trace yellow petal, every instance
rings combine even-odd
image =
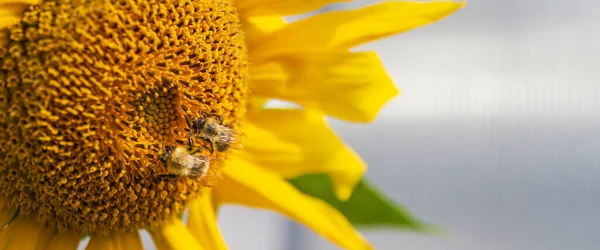
[[[448,1],[446,2],[386,2],[356,10],[340,11],[325,13],[292,23],[283,28],[273,32],[259,42],[249,42],[249,50],[251,54],[251,59],[255,61],[263,61],[274,56],[289,53],[296,53],[306,51],[321,51],[333,49],[347,49],[360,44],[402,32],[434,22],[452,13],[465,4]]]
[[[207,249],[216,250],[221,250],[228,249],[221,235],[217,222],[215,205],[213,204],[212,193],[212,189],[205,188],[201,196],[198,197],[188,204],[189,210],[188,224],[187,227],[199,243]]]
[[[368,249],[372,248],[360,234],[354,230],[352,226],[341,213],[326,203],[320,200],[301,193],[285,180],[273,173],[236,157],[231,157],[229,165],[223,169],[224,178],[215,189],[215,198],[218,202],[235,203],[253,207],[274,210],[298,222],[302,223],[331,241],[346,249]]]
[[[239,152],[239,156],[257,163],[260,166],[276,173],[284,178],[291,178],[310,173],[329,173],[338,198],[344,200],[349,198],[358,182],[366,170],[365,164],[355,152],[341,141],[328,126],[323,115],[319,112],[308,110],[276,110],[271,109],[250,114],[248,118],[250,122],[245,127],[245,132],[249,138],[246,142],[244,150]]]
[[[175,217],[171,221],[167,222],[163,227],[153,230],[149,230],[153,238],[155,243],[159,249],[169,249],[178,250],[189,249],[200,250],[204,249],[181,221],[179,218]]]
[[[41,3],[41,0],[0,0],[0,29],[16,23],[20,22],[23,13],[29,6],[29,5]]]
[[[241,17],[274,15],[290,15],[303,13],[316,10],[328,4],[336,2],[348,2],[352,0],[235,0],[234,4]]]
[[[253,95],[258,96],[284,99],[289,100],[310,108],[316,108],[322,110],[328,115],[341,119],[356,122],[369,122],[375,119],[379,111],[388,101],[399,93],[392,80],[386,72],[376,53],[372,52],[353,53],[349,52],[315,52],[311,53],[291,54],[277,58],[271,63],[259,65],[251,68],[251,74],[250,83],[252,87]]]
[[[17,216],[17,218],[8,225],[4,230],[7,231],[3,250],[9,250],[13,249],[17,250],[31,250],[40,249],[40,246],[46,245],[52,234],[51,230],[46,229],[43,225],[39,225],[32,219],[27,218],[23,216]]]
[[[138,232],[133,232],[131,233],[114,233],[108,236],[92,236],[85,250],[143,250],[143,246]]]
[[[253,17],[242,21],[242,28],[246,36],[247,43],[251,43],[258,42],[264,39],[268,34],[285,27],[286,21],[280,16],[262,16],[260,17]]]
[[[286,70],[284,67],[283,63],[278,63],[275,62],[271,63],[266,63],[255,65],[250,66],[250,79],[252,92],[253,96],[255,94],[266,96],[270,95],[274,95],[283,90],[270,90],[272,87],[281,89],[286,86],[283,85],[289,80],[288,74],[286,74]]]
[[[173,249],[169,244],[162,234],[155,230],[148,230],[148,231],[150,234],[154,244],[157,250],[173,250]]]
[[[17,210],[8,204],[3,203],[1,207],[0,205],[0,228],[4,227],[5,225],[11,221],[16,213]]]
[[[42,2],[42,0],[0,0],[0,5],[5,4],[18,4],[31,5],[38,4]]]
[[[20,17],[15,16],[11,15],[7,15],[9,16],[0,16],[0,28],[3,28],[8,26],[12,24],[18,23],[20,21]]]
[[[247,105],[247,112],[250,112],[248,113],[259,111],[264,108],[265,105],[268,100],[268,98],[260,97],[251,97],[251,98]]]
[[[77,249],[78,246],[80,241],[81,235],[82,234],[72,232],[69,232],[65,233],[56,233],[50,241],[45,249],[48,250],[64,250]]]
[[[53,237],[55,233],[49,229],[44,227],[41,231],[38,238],[37,239],[36,238],[37,242],[35,249],[38,250],[47,250],[48,248],[48,244],[51,240]]]
[[[6,230],[0,230],[0,249],[4,250],[5,249],[4,247],[7,240],[7,236],[8,236],[7,232],[9,231]]]

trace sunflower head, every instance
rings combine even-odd
[[[187,145],[188,127],[186,117],[199,115],[199,111],[218,115],[236,130],[245,115],[247,92],[247,53],[238,15],[229,0],[184,0],[176,1],[134,0],[82,1],[48,1],[25,8],[21,19],[6,28],[0,47],[0,125],[3,129],[0,133],[0,192],[9,204],[19,208],[19,214],[34,216],[38,222],[59,230],[105,234],[111,231],[132,231],[145,227],[153,227],[182,212],[188,200],[199,193],[200,188],[214,182],[219,168],[210,168],[208,177],[195,179],[183,177],[172,179],[156,178],[156,173],[165,172],[165,168],[157,159],[163,145]],[[224,158],[223,154],[202,150],[204,156]],[[195,141],[200,148],[208,149],[208,145],[202,141]]]

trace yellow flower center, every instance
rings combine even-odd
[[[226,123],[237,129],[245,114],[247,94],[247,58],[244,38],[236,11],[228,0],[181,0],[175,1],[137,0],[81,1],[49,1],[27,8],[20,24],[9,27],[4,44],[0,45],[0,126],[0,192],[12,206],[18,207],[21,215],[32,216],[45,225],[63,231],[86,231],[92,234],[106,234],[112,231],[131,231],[146,227],[155,227],[183,211],[187,201],[198,194],[201,187],[213,184],[219,167],[211,167],[206,177],[192,178],[181,176],[174,178],[163,178],[158,175],[166,172],[165,164],[158,160],[163,144],[188,147],[186,115],[200,117],[199,111],[220,115]],[[204,156],[224,158],[223,153],[210,153],[209,144],[196,138],[195,143]]]

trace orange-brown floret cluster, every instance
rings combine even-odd
[[[74,231],[100,234],[131,231],[146,227],[155,227],[184,210],[186,202],[199,193],[201,187],[211,184],[218,169],[213,168],[206,178],[193,179],[182,177],[173,179],[157,178],[151,169],[158,173],[166,171],[161,161],[155,162],[163,144],[185,143],[187,138],[185,112],[195,115],[198,110],[219,115],[236,129],[245,115],[247,88],[247,58],[244,38],[236,11],[228,0],[146,0],[78,1],[60,0],[30,6],[23,15],[22,22],[3,31],[6,37],[0,47],[0,194],[7,199],[9,205],[19,209],[19,216],[33,216],[38,222],[61,231]]]

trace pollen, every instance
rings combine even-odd
[[[247,52],[239,18],[229,0],[148,0],[68,1],[48,1],[27,7],[20,22],[3,30],[0,47],[0,192],[23,216],[30,216],[52,229],[105,235],[112,232],[130,232],[143,228],[160,226],[167,220],[183,212],[187,201],[198,195],[202,187],[211,185],[218,181],[218,167],[212,167],[206,177],[194,179],[183,176],[175,178],[158,178],[157,174],[166,172],[162,162],[156,161],[163,145],[187,144],[187,117],[202,112],[219,115],[236,130],[245,117],[247,93]],[[203,154],[221,158],[227,157],[203,149]],[[197,147],[207,147],[200,140]]]

